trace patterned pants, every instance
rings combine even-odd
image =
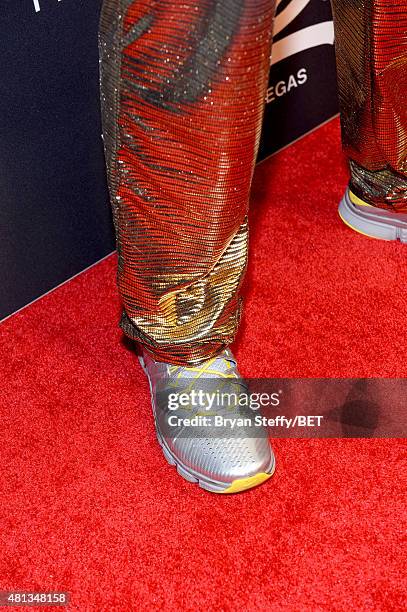
[[[177,364],[194,364],[211,357],[233,341],[240,318],[241,304],[239,289],[247,262],[247,218],[249,194],[259,141],[269,70],[275,0],[104,0],[100,24],[101,92],[105,150],[118,249],[118,285],[124,309],[121,325],[125,333],[145,346],[157,359]],[[352,191],[360,197],[377,206],[399,211],[407,206],[407,0],[333,0],[343,145],[350,161]]]

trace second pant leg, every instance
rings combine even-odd
[[[183,364],[199,362],[217,353],[234,339],[240,316],[239,290],[247,259],[247,216],[249,193],[258,147],[268,78],[274,0],[105,0],[100,25],[102,111],[108,174],[116,228],[119,260],[118,285],[124,308],[121,325],[127,335],[139,341],[160,360]]]
[[[403,211],[407,206],[407,8],[405,0],[374,0],[370,2],[357,0],[333,0],[338,81],[343,142],[344,149],[350,158],[351,189],[360,198],[379,207]]]

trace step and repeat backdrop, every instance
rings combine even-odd
[[[0,59],[0,321],[105,256],[115,248],[105,174],[99,110],[97,32],[101,0],[2,0],[0,19],[1,52]],[[329,2],[325,0],[281,0],[278,4],[263,134],[259,156],[261,160],[314,128],[337,113],[337,102],[333,40],[333,27]]]
[[[263,133],[259,154],[261,160],[302,136],[336,114],[338,110],[334,46],[334,33],[331,9],[329,0],[279,0],[277,4],[277,11],[274,27],[274,42],[272,52],[269,87],[267,91]]]

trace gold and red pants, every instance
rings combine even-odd
[[[268,82],[275,0],[104,0],[100,25],[101,91],[104,141],[118,252],[118,286],[124,308],[121,325],[125,333],[145,346],[159,360],[180,364],[194,364],[215,355],[234,340],[241,312],[239,290],[247,261],[247,218],[249,194],[261,130],[265,96]],[[407,208],[407,1],[385,0],[334,0],[334,11],[339,92],[344,149],[350,161],[352,191],[374,205],[398,211]]]

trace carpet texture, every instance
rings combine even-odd
[[[184,481],[167,464],[155,440],[147,383],[137,362],[116,326],[120,311],[115,286],[115,259],[114,255],[12,317],[1,326],[2,379],[1,410],[1,545],[0,589],[65,590],[71,592],[70,610],[124,611],[145,609],[184,610],[402,610],[405,604],[405,473],[406,442],[398,440],[274,440],[278,466],[275,476],[262,487],[237,496],[213,496]],[[257,167],[253,189],[250,269],[245,282],[246,310],[236,349],[242,373],[249,376],[349,377],[354,376],[391,377],[406,376],[406,246],[366,239],[340,223],[336,210],[348,177],[340,151],[339,125],[336,119]]]

